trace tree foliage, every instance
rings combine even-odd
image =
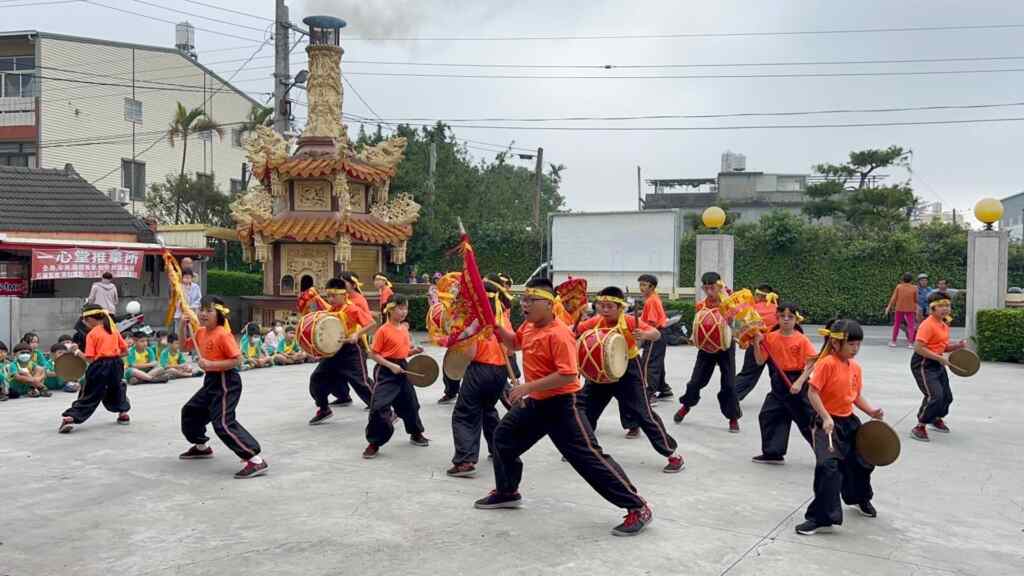
[[[147,213],[162,223],[176,222],[179,215],[187,222],[205,224],[210,226],[234,228],[234,221],[230,212],[230,204],[235,198],[222,192],[212,178],[204,177],[197,178],[189,174],[183,175],[167,175],[164,182],[152,184],[149,192],[146,197],[146,205]]]
[[[188,110],[182,103],[178,102],[170,124],[167,131],[168,142],[173,147],[178,139],[182,144],[182,161],[179,176],[184,177],[186,169],[187,151],[189,136],[205,132],[215,133],[219,137],[223,138],[223,128],[214,120],[208,116],[204,108],[198,107]],[[181,207],[182,198],[178,197],[174,213],[174,224],[180,223]]]
[[[838,218],[861,230],[872,229],[883,229],[892,230],[906,224],[917,201],[908,182],[885,186],[878,186],[879,169],[900,168],[908,169],[911,151],[898,146],[892,146],[885,149],[871,149],[851,152],[848,161],[842,164],[818,164],[813,169],[825,179],[807,186],[806,193],[810,200],[804,207],[804,212],[813,218]]]

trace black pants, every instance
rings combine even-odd
[[[444,386],[444,390],[443,395],[450,398],[459,396],[461,382],[460,380],[452,379],[445,375],[442,369],[442,379]]]
[[[936,361],[924,357],[916,353],[911,358],[911,370],[924,397],[917,417],[919,423],[924,424],[932,423],[939,418],[945,417],[953,400],[947,371],[943,365]]]
[[[333,355],[320,360],[310,377],[309,385],[310,393],[319,409],[328,409],[329,394],[333,394],[343,401],[351,401],[350,386],[365,404],[369,406],[373,381],[368,378],[364,352],[360,346],[353,344],[346,344]]]
[[[699,349],[691,377],[686,387],[684,395],[680,397],[680,402],[689,409],[697,405],[700,400],[700,392],[710,381],[716,365],[720,372],[720,390],[717,396],[722,414],[729,419],[738,419],[742,417],[742,413],[734,388],[735,364],[735,345],[729,347],[729,349],[715,353],[709,353]]]
[[[808,443],[812,445],[811,428],[815,413],[807,398],[807,386],[803,388],[799,394],[790,394],[788,385],[772,365],[769,369],[771,389],[764,399],[759,415],[762,449],[762,454],[768,456],[783,456],[787,453],[791,425],[795,423],[798,429]],[[801,375],[802,371],[785,372],[790,382],[794,382]]]
[[[527,399],[505,415],[494,432],[494,466],[497,492],[504,494],[516,493],[522,478],[523,466],[520,456],[546,435],[574,469],[592,488],[613,505],[628,510],[642,507],[646,504],[619,465],[602,450],[585,416],[585,401],[574,394],[565,394],[542,400]]]
[[[506,367],[473,362],[469,366],[462,381],[460,393],[452,414],[452,428],[455,451],[452,462],[456,464],[466,463],[475,464],[479,457],[481,431],[489,450],[493,454],[493,435],[499,421],[496,405],[508,382],[508,375]]]
[[[584,396],[586,400],[586,414],[588,422],[593,430],[597,429],[598,420],[612,398],[618,401],[621,419],[626,423],[631,424],[642,429],[656,451],[664,456],[669,456],[675,453],[677,443],[666,431],[663,423],[658,415],[651,407],[647,394],[639,358],[630,359],[625,375],[615,383],[599,384],[588,381],[584,389]]]
[[[655,341],[644,341],[642,362],[647,388],[652,394],[659,393],[672,393],[671,387],[667,385],[665,367],[665,358],[667,347],[667,340],[664,333],[661,329],[662,337]]]
[[[210,423],[220,440],[241,459],[246,460],[260,453],[261,449],[259,444],[251,434],[236,420],[235,413],[242,391],[241,377],[236,369],[223,372],[206,372],[201,389],[194,394],[182,408],[181,415],[181,429],[186,439],[193,444],[204,444],[210,441],[206,434],[206,425]]]
[[[395,432],[391,416],[392,406],[396,415],[403,420],[406,432],[410,435],[424,433],[424,428],[419,416],[419,403],[414,386],[409,382],[405,374],[395,374],[388,369],[378,365],[375,369],[376,384],[371,395],[369,420],[366,429],[366,438],[369,443],[379,447],[387,443]],[[406,360],[390,360],[405,368]]]
[[[70,417],[74,423],[83,423],[92,415],[101,403],[110,412],[117,413],[128,412],[131,407],[126,394],[126,385],[123,380],[124,366],[121,358],[104,358],[96,360],[89,364],[86,373],[85,380],[78,397],[68,409],[63,413],[63,417]]]
[[[752,344],[745,352],[743,365],[735,380],[735,389],[738,402],[742,401],[757,385],[766,365],[757,363],[754,352],[754,347]]]
[[[820,526],[842,525],[843,515],[840,499],[848,505],[855,505],[870,501],[873,497],[873,492],[870,482],[870,476],[874,467],[863,462],[857,454],[855,442],[857,431],[861,424],[855,414],[845,417],[833,416],[834,426],[832,445],[834,451],[830,449],[828,437],[821,428],[819,421],[813,431],[813,447],[816,459],[814,474],[814,497],[805,514],[805,518],[813,521]]]
[[[518,364],[517,357],[514,353],[508,355],[509,364],[511,367],[514,375],[517,380],[522,378],[522,374],[520,368]]]

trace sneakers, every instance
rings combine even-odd
[[[831,532],[831,526],[820,526],[811,520],[807,520],[795,527],[796,533],[803,535],[812,535],[820,531],[825,532]]]
[[[456,399],[456,396],[450,396],[446,394],[439,399],[437,403],[440,404],[449,404],[453,403]]]
[[[937,418],[931,423],[931,427],[936,431],[944,433],[950,433],[951,431],[949,427],[945,424],[942,418]]]
[[[326,420],[333,416],[333,411],[328,408],[322,408],[318,409],[313,418],[309,421],[309,425],[317,425],[321,424]]]
[[[481,509],[506,509],[519,508],[522,503],[522,496],[517,492],[510,494],[499,494],[496,490],[492,490],[487,496],[474,502],[474,508]]]
[[[751,458],[752,462],[757,463],[772,465],[781,465],[785,462],[783,456],[773,456],[762,454]]]
[[[373,444],[369,444],[364,450],[362,454],[362,458],[367,459],[372,459],[376,457],[379,453],[379,447]]]
[[[683,470],[685,466],[682,456],[678,455],[668,456],[668,462],[663,469],[663,473],[677,473]]]
[[[734,418],[729,419],[729,426],[728,431],[731,433],[740,433],[740,428],[738,423],[738,419]]]
[[[352,398],[344,399],[338,398],[328,404],[334,406],[339,406],[343,407],[351,405],[353,403]]]
[[[877,518],[877,511],[873,506],[870,501],[866,501],[856,506],[861,515],[866,517],[873,518]]]
[[[0,393],[0,402],[4,402],[9,400],[9,396],[5,393]]]
[[[688,408],[684,405],[673,415],[673,421],[678,424],[682,422],[688,412]]]
[[[627,430],[625,434],[625,438],[630,439],[635,439],[639,437],[640,429],[634,427]]]
[[[39,389],[39,394],[41,397],[45,397],[47,398],[52,397],[52,392],[48,389]]]
[[[464,463],[455,464],[446,471],[447,476],[464,478],[473,477],[476,475],[476,469],[473,463],[464,462]]]
[[[888,343],[888,347],[893,348],[897,347],[897,343],[895,341],[891,341]]]
[[[656,398],[660,400],[664,400],[672,398],[673,394],[672,389],[667,389],[657,393]]]
[[[213,457],[213,453],[212,448],[208,447],[202,450],[193,444],[187,451],[180,454],[178,459],[185,460],[208,459]]]
[[[58,429],[58,433],[65,434],[70,433],[74,428],[74,424],[72,420],[63,419]]]
[[[616,536],[634,536],[642,532],[653,519],[652,510],[645,504],[643,508],[629,510],[623,522],[612,529],[612,534]]]
[[[28,390],[27,395],[30,398],[37,398],[41,395],[38,389],[33,388]]]
[[[120,413],[116,419],[116,423],[120,425],[126,425],[130,424],[130,416],[126,413]]]
[[[926,429],[923,424],[919,424],[911,429],[910,434],[913,439],[924,442],[931,442]]]
[[[268,468],[267,462],[263,461],[257,464],[250,461],[247,461],[243,469],[234,474],[235,479],[246,479],[251,478],[265,474]]]
[[[410,443],[416,446],[423,447],[429,446],[429,439],[425,437],[421,432],[416,434],[410,435]]]

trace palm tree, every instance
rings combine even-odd
[[[254,131],[258,126],[265,126],[269,127],[272,123],[272,118],[275,110],[271,107],[260,106],[253,104],[248,116],[243,126],[243,130],[246,132]]]
[[[190,135],[203,132],[213,132],[223,138],[223,128],[214,120],[208,116],[203,108],[199,107],[188,110],[179,101],[167,133],[170,144],[173,148],[176,139],[181,139],[183,146],[182,160],[178,187],[175,204],[175,224],[180,223],[181,185],[180,181],[184,178],[186,165],[188,139]]]

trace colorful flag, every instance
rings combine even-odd
[[[483,331],[495,325],[495,318],[475,258],[475,254],[467,234],[463,229],[460,244],[457,250],[463,255],[463,272],[460,277],[458,293],[450,309],[450,331],[445,346],[450,347],[470,340],[484,333]]]

